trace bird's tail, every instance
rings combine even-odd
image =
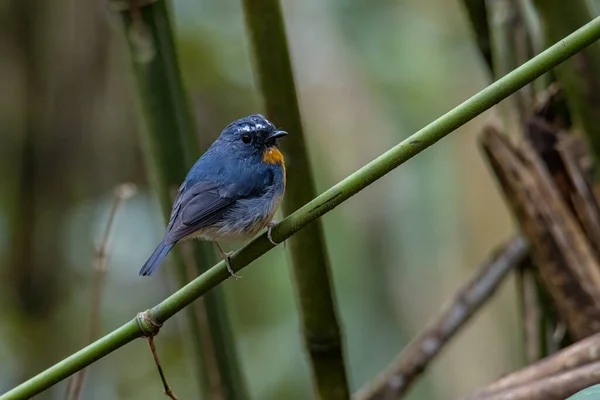
[[[164,238],[159,244],[150,257],[141,269],[138,275],[147,276],[152,274],[159,266],[163,260],[172,248],[175,243],[166,244]]]

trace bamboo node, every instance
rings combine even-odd
[[[149,309],[143,312],[136,315],[136,322],[142,333],[145,337],[150,338],[155,336],[159,333],[161,326],[162,328],[162,323],[158,323],[153,320],[150,316]]]

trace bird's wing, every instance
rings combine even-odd
[[[201,181],[188,188],[183,185],[179,190],[178,195],[175,201],[165,237],[167,243],[173,243],[204,227],[209,226],[216,221],[233,205],[240,194],[237,185],[224,185],[206,181]]]
[[[169,222],[167,225],[167,231],[170,229],[181,208],[181,204],[183,199],[185,189],[187,185],[188,184],[184,181],[180,186],[177,192],[177,193],[172,209],[170,217]]]

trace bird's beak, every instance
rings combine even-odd
[[[276,130],[269,135],[268,139],[273,140],[275,140],[284,137],[288,135],[288,132],[281,130]]]

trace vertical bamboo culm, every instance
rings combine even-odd
[[[278,0],[244,0],[243,4],[247,27],[252,44],[255,68],[269,118],[278,126],[290,132],[285,144],[285,152],[288,180],[282,207],[284,214],[288,215],[310,201],[316,194],[304,137],[282,13]],[[338,321],[328,259],[321,222],[317,220],[289,239],[290,250],[306,348],[309,353],[315,387],[318,398],[332,400],[350,398],[343,353],[342,338]]]
[[[158,196],[165,220],[169,219],[174,193],[199,155],[199,147],[193,120],[190,113],[180,74],[167,5],[164,0],[150,1],[138,0],[112,3],[121,11],[131,52],[141,118],[145,158],[152,184]],[[246,399],[246,389],[237,361],[236,348],[229,324],[222,288],[207,294],[203,302],[190,307],[187,314],[190,332],[188,336],[193,346],[193,354],[204,399]],[[217,261],[215,252],[210,243],[194,241],[196,272],[200,274]],[[179,251],[173,251],[171,257],[176,266],[180,285],[184,285],[192,278]],[[206,314],[206,324],[203,326],[195,307],[205,307],[200,311]]]

